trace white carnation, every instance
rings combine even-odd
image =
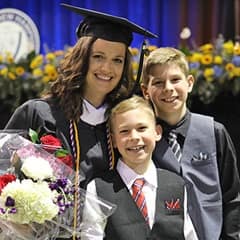
[[[21,170],[27,177],[32,179],[35,180],[41,180],[48,179],[53,177],[53,170],[50,165],[49,162],[44,159],[40,157],[26,157],[28,158],[24,159],[21,169]]]

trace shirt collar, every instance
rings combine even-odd
[[[80,118],[83,121],[88,123],[92,125],[95,125],[100,124],[106,121],[107,119],[105,115],[106,110],[107,108],[107,104],[105,104],[101,106],[98,108],[96,108],[86,100],[84,98],[83,101],[83,105],[82,103],[83,108],[83,112]]]
[[[147,170],[144,174],[140,175],[139,175],[130,168],[120,159],[119,160],[116,167],[123,181],[129,190],[130,190],[135,179],[140,178],[144,178],[147,184],[155,188],[157,188],[157,171],[155,166],[151,160],[151,162]]]
[[[187,110],[185,115],[184,116],[178,123],[174,125],[170,125],[166,122],[159,118],[157,118],[157,123],[161,125],[163,129],[163,133],[164,135],[168,135],[168,133],[172,131],[178,134],[179,134],[185,138],[187,134],[187,132],[190,122],[190,112],[191,111]]]

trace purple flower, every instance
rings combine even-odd
[[[17,209],[15,208],[10,208],[12,209],[8,212],[13,214],[16,213],[17,213]]]
[[[61,196],[60,194],[57,199],[58,202],[62,200],[63,198],[62,194]]]
[[[64,188],[66,187],[67,183],[67,179],[65,178],[61,179],[58,179],[56,183],[59,187]]]
[[[193,62],[189,64],[191,70],[192,69],[199,69],[200,65],[200,63],[198,62]]]
[[[9,196],[8,196],[6,200],[5,205],[7,207],[11,207],[15,206],[15,200]]]
[[[6,213],[5,209],[1,208],[0,209],[0,213],[5,214]]]
[[[216,77],[220,77],[223,73],[223,69],[218,65],[214,65],[213,67],[214,71]]]
[[[234,56],[232,60],[232,62],[235,66],[240,67],[240,56]]]
[[[58,187],[57,183],[53,182],[51,182],[50,184],[49,182],[49,187],[52,191],[57,189]]]
[[[1,64],[0,64],[0,70],[7,67],[5,66],[7,65]]]

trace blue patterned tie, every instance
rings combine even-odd
[[[168,138],[168,142],[171,147],[172,150],[176,157],[178,161],[179,163],[180,161],[182,156],[181,149],[180,145],[177,140],[177,134],[172,132],[170,132]]]

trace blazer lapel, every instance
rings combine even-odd
[[[153,153],[153,160],[156,166],[159,168],[167,169],[176,173],[180,175],[181,171],[180,165],[170,147],[166,140],[163,137],[161,140],[157,142],[155,149]]]

